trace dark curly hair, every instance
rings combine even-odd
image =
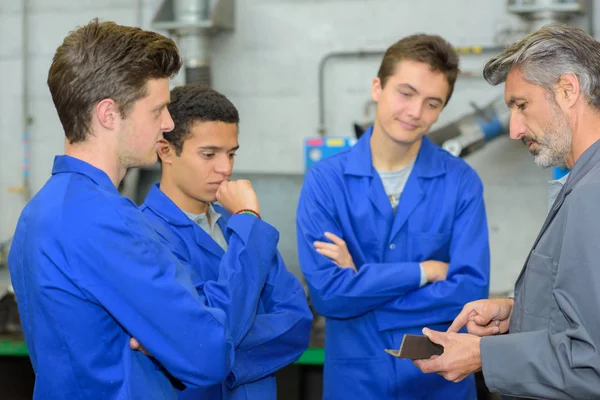
[[[239,115],[237,110],[233,104],[222,94],[206,85],[189,84],[174,88],[171,92],[171,102],[168,106],[168,109],[174,122],[174,129],[170,132],[163,134],[164,138],[175,148],[176,155],[180,156],[185,140],[189,137],[192,126],[195,122],[205,122],[212,121],[239,124]]]

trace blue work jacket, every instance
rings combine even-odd
[[[298,359],[308,345],[312,319],[303,288],[297,279],[287,270],[277,248],[279,234],[272,226],[254,216],[244,215],[231,215],[221,206],[214,204],[214,209],[222,215],[217,222],[229,245],[225,252],[211,237],[162,192],[157,183],[150,190],[141,209],[160,235],[166,238],[172,251],[189,267],[195,287],[211,307],[222,309],[225,313],[235,346],[235,362],[230,373],[222,384],[202,389],[184,390],[179,399],[276,400],[275,372]],[[247,237],[238,236],[235,231],[236,224],[245,224],[253,233]]]
[[[476,173],[462,159],[454,157],[424,137],[419,152],[395,214],[385,192],[381,179],[372,164],[370,141],[372,133],[371,127],[353,147],[318,163],[307,172],[299,201],[297,216],[297,235],[300,264],[307,281],[312,302],[317,312],[326,317],[324,399],[445,399],[476,399],[473,376],[458,384],[447,381],[435,374],[424,375],[408,360],[395,358],[385,353],[383,349],[399,349],[404,333],[419,334],[424,326],[444,331],[467,302],[487,297],[489,288],[489,245],[482,184]],[[313,245],[314,241],[327,241],[323,232],[330,232],[344,239],[358,271],[338,267],[330,259],[317,253]],[[450,263],[447,279],[420,287],[420,261],[435,260]]]
[[[219,382],[227,376],[233,362],[233,343],[226,329],[226,315],[221,309],[207,307],[196,291],[187,268],[171,253],[134,203],[120,194],[106,173],[80,160],[67,156],[59,156],[55,158],[51,177],[24,209],[18,222],[8,261],[27,346],[36,376],[33,398],[42,400],[63,399],[177,399],[175,386],[201,387]],[[130,349],[129,339],[136,337],[152,356]]]

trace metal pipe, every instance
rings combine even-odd
[[[197,30],[196,32],[180,36],[179,41],[179,46],[182,52],[185,56],[184,64],[185,70],[185,82],[188,84],[205,84],[211,86],[210,47],[210,41],[206,30]]]
[[[384,50],[358,50],[354,51],[341,51],[331,52],[325,55],[319,62],[318,79],[318,101],[319,125],[318,132],[320,136],[326,136],[325,115],[325,102],[324,73],[326,64],[332,59],[337,58],[355,58],[360,59],[368,57],[383,56],[385,52]],[[504,48],[499,46],[493,47],[471,46],[462,46],[457,48],[459,55],[472,54],[478,54],[490,52],[500,53]],[[477,76],[469,73],[461,73],[461,77],[472,77]]]
[[[428,134],[430,139],[452,154],[458,157],[462,157],[476,150],[487,142],[504,133],[508,132],[510,115],[509,111],[505,106],[503,97],[496,97],[489,105],[482,109],[472,102],[471,105],[474,109],[473,113],[464,116],[455,121],[450,124]]]
[[[318,96],[319,118],[319,129],[318,131],[320,136],[325,136],[326,131],[325,124],[325,110],[324,75],[325,67],[328,61],[334,58],[363,58],[373,56],[382,56],[385,52],[381,50],[357,50],[359,51],[337,52],[332,52],[325,55],[320,61],[318,75]]]
[[[209,31],[205,29],[195,28],[181,29],[178,33],[178,45],[184,57],[185,82],[189,84],[202,84],[211,85],[210,51],[210,42]],[[207,0],[174,0],[174,14],[175,20],[182,24],[196,24],[210,19],[210,2]]]
[[[191,24],[210,19],[209,18],[210,10],[210,0],[174,0],[173,2],[175,19],[180,22]]]

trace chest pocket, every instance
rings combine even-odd
[[[433,260],[445,262],[449,262],[449,251],[451,235],[449,234],[438,234],[418,232],[408,232],[408,240],[409,252],[411,261],[420,262],[429,260]]]
[[[556,269],[552,258],[538,253],[534,250],[532,252],[526,267],[523,286],[523,306],[524,312],[530,315],[546,318],[549,317],[553,301],[552,291]]]

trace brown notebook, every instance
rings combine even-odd
[[[406,358],[414,360],[419,359],[427,359],[434,355],[441,355],[443,352],[443,346],[434,343],[425,336],[405,334],[399,350],[395,350],[385,349],[386,352],[397,358]]]

